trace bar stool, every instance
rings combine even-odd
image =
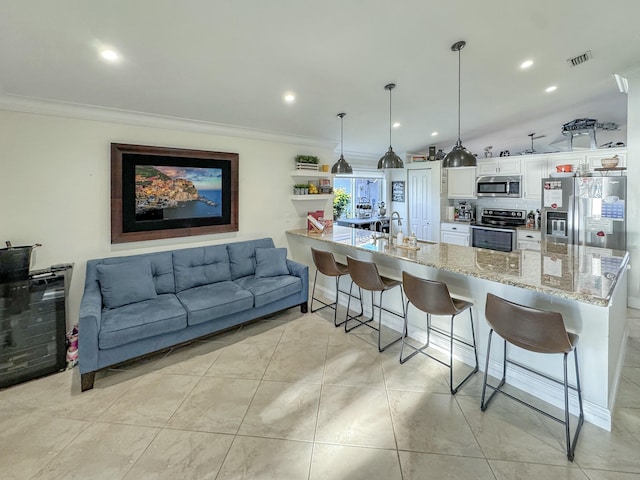
[[[472,311],[473,303],[451,296],[446,284],[441,282],[423,279],[403,271],[403,280],[404,290],[408,300],[405,312],[404,325],[400,355],[400,363],[402,364],[415,355],[421,353],[449,368],[449,382],[451,394],[456,394],[459,388],[474,374],[478,371],[478,360]],[[427,340],[424,346],[417,348],[405,342],[408,331],[408,313],[410,303],[427,314]],[[453,378],[453,351],[454,341],[473,348],[475,359],[475,365],[472,371],[454,387]],[[425,351],[430,345],[430,335],[433,331],[449,339],[449,364]],[[467,310],[469,311],[472,339],[472,343],[454,335],[454,317]],[[431,315],[451,315],[450,331],[446,332],[431,325]],[[403,358],[403,352],[405,345],[413,349],[412,353]]]
[[[567,458],[573,462],[576,445],[584,418],[579,374],[577,348],[578,335],[568,332],[565,328],[561,313],[537,309],[513,303],[491,294],[487,294],[485,317],[490,326],[486,365],[484,377],[481,404],[481,410],[485,411],[491,401],[498,392],[564,425],[566,442]],[[563,420],[537,408],[505,392],[501,388],[505,383],[506,372],[508,362],[564,386],[564,405],[565,415]],[[509,359],[507,355],[507,342],[532,352],[547,354],[563,354],[564,377],[563,381],[532,369]],[[494,331],[503,339],[504,347],[502,379],[496,387],[487,382],[492,335]],[[569,388],[577,392],[580,414],[573,440],[571,440],[569,418]],[[569,386],[567,372],[567,357],[572,350],[574,354],[576,375],[576,386]],[[486,387],[495,390],[485,402]]]
[[[347,308],[347,314],[344,322],[345,326],[345,333],[364,325],[378,331],[378,351],[382,352],[389,346],[401,340],[401,336],[388,343],[384,346],[381,346],[381,318],[383,310],[389,313],[404,318],[404,297],[402,293],[402,282],[385,277],[380,276],[375,263],[359,260],[347,255],[347,263],[350,276],[352,280]],[[396,287],[400,287],[401,304],[403,309],[403,314],[401,315],[382,306],[383,293]],[[358,298],[352,296],[352,291],[354,282],[358,286],[361,311],[359,315],[353,316],[349,315],[351,298]],[[372,316],[368,319],[362,319],[363,315],[363,300],[362,291],[363,289],[371,292],[371,308]],[[377,328],[368,323],[374,320],[376,306],[378,309],[378,326]],[[378,304],[375,304],[374,297],[374,292],[380,292]],[[351,320],[355,320],[358,324],[349,328],[347,323]]]
[[[349,295],[349,292],[339,289],[339,282],[341,277],[349,273],[347,266],[336,262],[333,253],[316,249],[311,246],[312,257],[316,268],[316,272],[314,278],[314,284],[312,292],[311,307],[311,312],[313,313],[325,308],[330,308],[334,310],[334,325],[337,327],[343,324],[344,321],[338,323],[337,318],[338,295],[341,293]],[[330,277],[335,277],[336,288],[335,301],[328,304],[323,301],[319,298],[315,297],[315,291],[317,280],[318,272]],[[315,300],[324,306],[313,309],[313,300]]]

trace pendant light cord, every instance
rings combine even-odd
[[[389,138],[390,136],[389,144],[390,144],[389,148],[391,149],[392,141],[392,102],[391,98],[392,92],[392,88],[389,88],[389,106],[390,104],[389,111],[389,127],[390,131]]]
[[[461,128],[460,120],[461,116],[461,49],[462,48],[458,49],[459,59],[459,76],[458,81],[459,79],[458,86],[458,140],[457,145],[461,145],[461,140],[460,136]]]
[[[343,120],[344,114],[342,114],[340,115],[341,121],[341,159],[343,156]]]

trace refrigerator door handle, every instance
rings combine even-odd
[[[578,220],[579,206],[576,202],[576,198],[573,194],[569,196],[569,203],[567,213],[567,223],[566,227],[567,237],[567,244],[577,244],[579,240],[577,236],[576,228],[578,224]]]

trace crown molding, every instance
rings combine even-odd
[[[11,111],[86,120],[145,127],[166,129],[248,139],[313,147],[334,149],[338,145],[335,141],[235,126],[145,113],[88,105],[63,102],[4,94],[0,96],[0,110]]]

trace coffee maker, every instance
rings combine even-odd
[[[468,202],[460,202],[458,206],[458,221],[471,222],[475,219],[475,210],[473,206]]]

